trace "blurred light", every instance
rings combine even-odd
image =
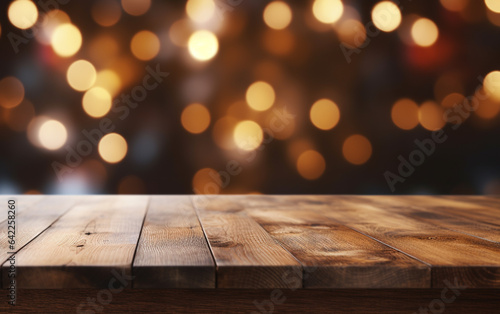
[[[184,128],[189,132],[194,134],[198,134],[204,132],[208,127],[210,123],[210,113],[206,107],[200,104],[191,104],[184,109],[181,116],[181,122]]]
[[[353,47],[358,47],[362,46],[366,39],[366,30],[362,23],[356,20],[350,19],[342,20],[338,26],[337,29],[340,40],[343,43]]]
[[[426,129],[431,131],[435,131],[443,128],[446,122],[443,117],[444,111],[442,107],[441,107],[433,101],[426,101],[420,106],[419,111],[419,121],[422,126]]]
[[[220,176],[216,170],[209,168],[203,168],[196,172],[196,173],[193,177],[192,183],[193,191],[197,194],[219,194],[221,189],[222,183]]]
[[[500,13],[500,1],[496,0],[485,0],[485,5],[486,3],[487,8],[493,12],[498,13]]]
[[[6,113],[6,123],[12,130],[20,132],[25,131],[28,125],[35,115],[35,110],[31,102],[25,100],[20,103],[22,104],[10,109]]]
[[[92,87],[96,80],[96,71],[93,65],[89,62],[85,60],[78,60],[71,64],[67,71],[67,80],[70,86],[74,89],[78,91],[83,91],[87,90]]]
[[[129,14],[134,16],[138,16],[142,15],[148,11],[151,5],[151,0],[121,0],[121,3],[124,11]]]
[[[182,19],[175,22],[170,26],[169,33],[169,37],[172,42],[176,45],[182,47],[186,47],[188,44],[189,38],[193,31],[190,21],[187,19]]]
[[[274,29],[279,30],[286,28],[290,23],[292,19],[292,12],[288,4],[282,1],[273,1],[266,6],[263,14],[263,18],[265,22],[269,27]]]
[[[206,22],[211,19],[214,15],[216,8],[215,4],[213,0],[188,0],[186,4],[186,13],[193,21],[198,23],[202,23]]]
[[[36,35],[36,39],[41,43],[46,45],[50,45],[52,36],[54,31],[59,25],[67,23],[72,23],[69,17],[64,11],[58,10],[52,10],[44,15],[39,31]]]
[[[92,7],[91,12],[93,18],[96,23],[104,27],[108,27],[116,24],[119,20],[121,16],[122,11],[119,3],[115,0],[101,0],[95,2]]]
[[[118,188],[118,194],[143,194],[147,192],[146,190],[144,181],[138,177],[133,175],[131,175],[124,177],[120,182]]]
[[[82,44],[82,37],[80,32],[78,28],[73,25],[68,23],[64,23],[56,27],[52,35],[51,42],[52,47],[57,54],[62,57],[69,57],[75,54],[80,48]]]
[[[236,144],[239,148],[243,150],[250,151],[254,150],[260,146],[262,142],[263,138],[263,132],[260,126],[256,122],[249,120],[244,120],[246,121],[239,122],[234,129],[233,137]]]
[[[441,3],[443,7],[450,11],[459,12],[464,10],[468,4],[469,2],[469,0],[440,0]]]
[[[419,123],[419,115],[418,117],[419,108],[417,104],[411,99],[404,98],[397,101],[394,104],[391,111],[391,117],[394,124],[398,127],[404,130],[410,130],[416,127]]]
[[[300,155],[304,152],[308,150],[314,150],[314,147],[310,141],[304,138],[299,138],[301,139],[296,139],[291,142],[287,147],[287,154],[289,158],[290,161],[292,161],[292,164],[295,164]]]
[[[213,139],[217,146],[218,146],[222,149],[227,150],[231,150],[237,147],[234,141],[233,135],[233,131],[236,126],[238,122],[235,118],[227,116],[217,120],[212,129],[212,135]]]
[[[493,71],[489,73],[488,73],[484,79],[483,85],[485,90],[494,98],[496,99],[500,99],[500,71]]]
[[[117,73],[114,71],[109,69],[105,69],[98,72],[96,76],[96,80],[94,86],[99,87],[101,87],[105,89],[113,96],[117,94],[120,90],[121,86],[121,80]]]
[[[190,54],[197,60],[202,61],[206,61],[211,59],[217,54],[218,48],[218,41],[216,36],[212,32],[205,30],[200,30],[202,31],[197,31],[190,36],[188,44]]]
[[[328,99],[320,99],[313,104],[310,110],[310,119],[314,126],[322,130],[329,130],[336,126],[339,121],[340,117],[340,112],[338,106],[332,101]]]
[[[14,0],[10,5],[8,9],[8,17],[11,23],[16,27],[20,29],[27,29],[33,26],[36,22],[38,18],[38,10],[36,6],[32,1],[26,0]]]
[[[500,26],[500,14],[498,13],[492,12],[494,11],[487,10],[487,17],[490,22],[494,25],[496,26]]]
[[[343,11],[343,3],[339,0],[315,0],[312,7],[313,13],[317,20],[321,22],[326,24],[330,24],[335,22],[341,18]]]
[[[105,66],[108,67],[110,63],[113,64],[119,60],[119,55],[122,51],[121,43],[118,43],[117,39],[113,36],[103,33],[105,34],[99,34],[92,39],[86,50],[87,50],[89,54],[89,58],[97,67],[101,67]]]
[[[493,118],[497,116],[500,111],[500,100],[493,97],[488,97],[487,99],[483,100],[481,100],[479,106],[476,108],[475,113],[481,118],[488,120]],[[484,87],[483,85],[483,89],[479,89],[476,93],[482,95],[480,96],[475,96],[479,99],[481,99],[485,96],[483,96],[486,92],[484,91]]]
[[[439,31],[435,23],[429,19],[425,18],[420,18],[413,23],[411,30],[412,37],[414,42],[418,45],[424,47],[428,47],[434,44],[437,40],[439,35]]]
[[[344,158],[350,163],[356,165],[360,165],[366,163],[370,158],[372,154],[372,146],[369,140],[365,137],[359,134],[355,134],[350,136],[344,141],[342,150]]]
[[[98,118],[102,117],[108,113],[111,108],[112,104],[112,98],[109,92],[105,89],[101,87],[93,87],[86,92],[83,97],[82,103],[84,111],[90,116],[94,118]]]
[[[40,128],[38,133],[40,144],[45,148],[49,150],[56,150],[62,147],[66,143],[67,137],[67,131],[65,126],[61,122],[54,120],[48,120],[42,124]]]
[[[372,20],[376,27],[381,30],[385,32],[390,32],[395,30],[400,24],[402,19],[401,12],[397,5],[390,1],[382,1],[375,5],[371,12]]]
[[[28,140],[29,140],[32,145],[42,148],[43,147],[40,141],[39,134],[40,129],[43,124],[51,119],[45,116],[39,116],[34,118],[33,118],[29,123],[27,127],[27,132],[26,132]]]
[[[295,45],[295,38],[293,34],[290,30],[286,29],[280,30],[267,29],[264,33],[263,39],[263,43],[266,49],[270,52],[274,54],[282,56],[290,53],[293,49]]]
[[[3,78],[0,82],[0,106],[7,108],[11,108],[15,107],[21,103],[24,98],[25,90],[23,84],[15,77],[10,76]]]
[[[274,104],[275,98],[275,93],[273,87],[269,84],[265,82],[261,81],[257,81],[249,86],[246,92],[246,100],[248,105],[253,109],[257,111],[264,111],[269,109]]]
[[[117,163],[123,160],[127,153],[127,143],[125,139],[120,135],[116,133],[109,133],[102,137],[98,145],[98,150],[100,155],[103,160],[109,163]]]
[[[132,39],[130,44],[131,50],[135,57],[141,60],[145,61],[150,60],[157,56],[159,52],[160,48],[160,42],[157,36],[153,33],[149,31],[144,30],[135,34]]]
[[[441,105],[442,106],[446,108],[452,108],[456,105],[458,104],[462,104],[464,102],[465,98],[466,97],[461,94],[457,93],[452,93],[448,95],[442,100]]]
[[[314,150],[308,150],[299,155],[297,162],[297,170],[302,177],[308,180],[314,180],[320,177],[324,172],[326,167],[326,163],[324,157],[318,152]]]

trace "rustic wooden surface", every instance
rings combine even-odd
[[[18,206],[16,221],[16,268],[17,289],[38,289],[83,288],[103,289],[119,286],[116,274],[129,279],[121,283],[125,289],[168,289],[172,288],[195,289],[300,289],[442,289],[451,283],[469,289],[500,289],[500,198],[484,196],[274,196],[255,195],[241,196],[25,196],[14,196]],[[6,210],[8,196],[1,196],[6,215],[0,218],[0,257],[2,261],[2,283],[4,288],[8,286],[7,270],[10,265],[8,259]]]

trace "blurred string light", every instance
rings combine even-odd
[[[290,30],[286,29],[280,30],[268,29],[264,32],[263,39],[262,37],[264,47],[266,50],[275,55],[284,56],[291,53],[296,45],[296,41],[295,36]]]
[[[272,107],[275,101],[275,93],[273,87],[269,84],[262,81],[258,81],[251,84],[248,88],[246,92],[246,101],[249,106],[253,109],[257,111],[263,111],[267,110]]]
[[[288,4],[282,1],[273,1],[268,4],[265,8],[263,14],[263,18],[266,25],[273,29],[280,30],[286,28],[291,23],[292,17],[292,12]]]
[[[8,127],[13,130],[19,132],[25,131],[28,125],[35,115],[35,110],[33,104],[29,101],[25,99],[17,106],[6,111],[5,116],[5,121]]]
[[[441,102],[441,106],[445,108],[452,108],[456,105],[461,104],[464,102],[465,98],[465,96],[459,93],[451,93],[446,96],[446,98],[445,96]]]
[[[15,107],[21,103],[24,98],[25,90],[23,84],[15,77],[10,76],[4,78],[0,80],[0,105],[4,108],[11,108]]]
[[[308,150],[302,153],[301,153],[297,160],[296,166],[299,174],[304,178],[308,180],[314,180],[319,178],[324,172],[326,167],[326,163],[324,157],[318,152],[314,150]]]
[[[314,126],[322,130],[329,130],[336,126],[339,121],[340,117],[340,112],[337,105],[329,99],[320,99],[313,104],[310,110],[310,119]]]
[[[196,172],[192,179],[192,183],[193,191],[197,194],[220,194],[221,190],[222,183],[218,172],[213,169],[209,168],[203,168]]]
[[[85,91],[92,87],[96,80],[97,74],[95,68],[89,61],[85,60],[77,60],[71,64],[67,71],[67,80],[70,86],[77,91]]]
[[[385,32],[391,32],[395,30],[401,23],[402,18],[400,9],[394,2],[388,1],[383,1],[376,4],[373,8],[371,14],[373,22],[377,28]]]
[[[38,134],[39,140],[41,145],[45,148],[49,150],[56,150],[62,147],[66,143],[67,137],[67,131],[65,126],[60,122],[56,120],[49,120],[44,122],[40,127]]]
[[[234,140],[233,132],[238,122],[236,118],[229,116],[224,116],[216,121],[212,129],[212,137],[216,145],[225,150],[231,150],[236,148],[236,144]]]
[[[313,13],[317,20],[321,22],[326,24],[330,24],[334,23],[339,20],[342,15],[344,9],[343,4],[340,0],[315,0],[312,7]]]
[[[32,145],[39,148],[44,148],[40,141],[40,129],[42,125],[48,121],[52,120],[52,119],[46,116],[40,115],[42,116],[37,116],[30,121],[27,127],[27,136]]]
[[[263,140],[263,131],[259,124],[253,121],[249,120],[245,120],[240,122],[235,126],[233,136],[235,142],[238,147],[239,148],[246,151],[250,151],[254,150],[260,146]]]
[[[176,21],[170,26],[169,31],[169,37],[172,42],[176,45],[182,47],[187,47],[190,36],[194,31],[193,27],[188,19],[181,19]]]
[[[105,89],[101,87],[94,87],[86,91],[84,95],[83,94],[82,104],[84,111],[91,117],[95,118],[99,118],[104,116],[110,111],[112,104],[112,97],[110,93]]]
[[[70,57],[78,52],[82,44],[82,36],[79,29],[74,25],[69,23],[65,23],[57,26],[54,30],[52,34],[51,40],[51,44],[53,49],[59,56],[64,57]]]
[[[416,127],[419,123],[419,116],[418,118],[419,106],[413,100],[404,98],[395,102],[393,106],[391,112],[391,117],[394,124],[401,129],[406,130],[410,130]]]
[[[450,11],[458,12],[462,11],[466,8],[469,3],[469,0],[440,0],[440,2],[444,8],[445,8]]]
[[[364,26],[360,21],[353,19],[346,19],[338,22],[339,25],[336,27],[340,41],[345,44],[349,45],[353,47],[358,47],[362,46],[365,41],[367,36],[366,34],[366,30]]]
[[[411,28],[411,33],[414,43],[420,46],[424,47],[428,47],[433,45],[437,40],[439,35],[439,31],[435,23],[429,19],[425,18],[418,18],[413,24]]]
[[[420,106],[418,115],[420,124],[426,129],[430,131],[435,131],[443,128],[446,122],[443,118],[444,112],[443,108],[433,101],[426,101]]]
[[[181,122],[183,127],[189,132],[194,134],[198,134],[203,132],[207,129],[210,124],[210,113],[206,107],[200,104],[191,104],[184,109],[181,115]]]
[[[11,23],[16,27],[20,29],[27,29],[33,26],[37,22],[38,18],[38,10],[36,6],[32,1],[26,0],[15,0],[9,5],[8,10],[8,17]]]
[[[476,115],[483,119],[488,120],[495,118],[499,113],[500,111],[500,100],[496,99],[493,97],[488,97],[488,98],[480,101],[480,103],[475,112]],[[483,95],[486,93],[483,89],[479,89],[476,93]],[[479,96],[478,99],[482,99],[484,97]]]
[[[110,69],[105,69],[98,72],[97,72],[94,86],[99,87],[101,87],[108,91],[112,96],[116,96],[120,90],[121,86],[121,80],[119,75],[114,71]]]
[[[37,41],[45,45],[50,45],[53,32],[59,25],[67,23],[71,23],[70,17],[63,11],[59,10],[52,10],[43,15],[41,26],[36,34]]]
[[[500,13],[500,1],[496,0],[485,0],[485,3],[488,9],[495,13]]]
[[[135,16],[139,16],[145,14],[150,8],[151,4],[151,0],[121,0],[121,4],[124,11],[129,14]]]
[[[188,0],[186,4],[186,12],[191,20],[197,23],[203,23],[209,21],[214,15],[216,10],[216,6],[213,0]]]
[[[372,146],[369,140],[364,136],[359,134],[355,134],[350,136],[345,140],[343,144],[342,151],[344,158],[350,163],[356,165],[361,165],[367,162],[370,158],[372,154]]]
[[[134,35],[131,41],[130,47],[132,52],[134,56],[140,60],[147,61],[152,59],[158,55],[160,48],[160,42],[157,35],[150,31],[144,30],[140,31]]]
[[[121,18],[122,10],[119,3],[115,0],[99,0],[94,3],[91,9],[91,15],[95,22],[101,26],[106,27],[112,26],[116,24]]]
[[[98,145],[98,150],[100,155],[103,160],[107,162],[112,164],[117,163],[123,160],[126,156],[128,147],[125,139],[120,135],[116,133],[109,133],[102,137]]]
[[[489,95],[497,100],[500,100],[500,71],[492,71],[485,76],[483,83],[484,88],[489,94]]]
[[[207,30],[201,30],[197,31],[190,36],[188,44],[189,51],[192,57],[200,61],[207,61],[213,58],[217,54],[218,50],[218,41],[216,36],[211,32]]]

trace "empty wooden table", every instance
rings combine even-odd
[[[0,310],[9,312],[86,313],[195,312],[318,313],[322,312],[345,313],[498,313],[500,308],[500,198],[493,196],[396,196],[299,195],[291,196],[260,195],[216,196],[30,196],[0,196],[5,215],[0,220],[2,272],[2,286],[6,292]],[[8,300],[15,301],[15,306],[8,305]]]

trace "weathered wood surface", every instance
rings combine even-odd
[[[13,195],[20,207],[16,219],[16,251],[17,287],[21,289],[44,288],[50,289],[65,288],[147,288],[222,289],[227,288],[252,289],[343,288],[372,289],[444,288],[451,283],[470,289],[500,289],[500,198],[491,196],[350,196],[304,195],[290,196],[268,195],[212,196],[94,196],[74,197]],[[0,218],[0,242],[3,286],[6,287],[9,261],[6,213],[8,196],[1,196],[0,201],[5,201],[5,216]]]

